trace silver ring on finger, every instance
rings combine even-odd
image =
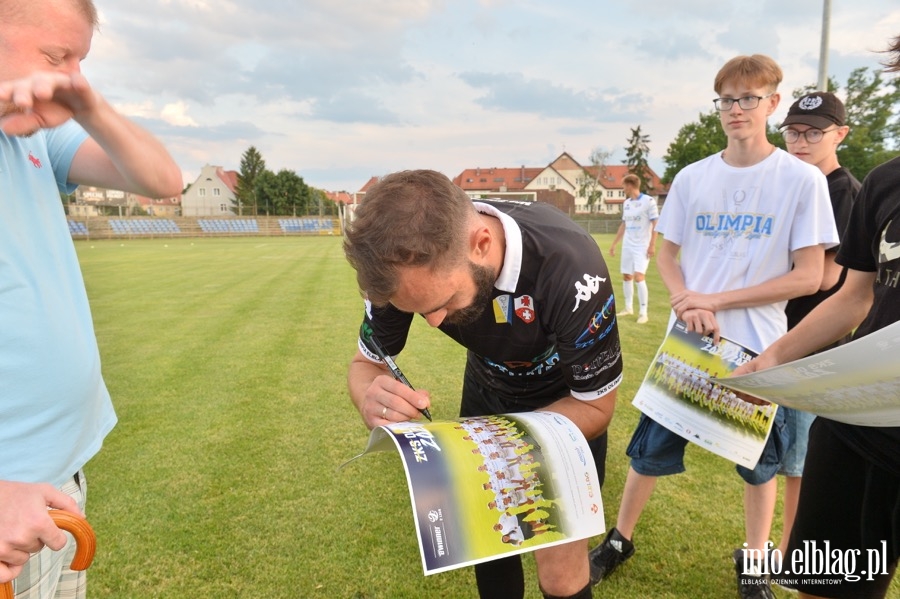
[[[387,407],[385,406],[383,406],[382,413],[381,415],[382,419],[386,419]]]

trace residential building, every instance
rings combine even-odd
[[[622,180],[628,173],[627,165],[583,166],[565,152],[545,167],[491,168],[466,169],[452,180],[474,199],[488,197],[502,197],[532,201],[550,201],[571,215],[596,213],[603,214],[619,214],[625,198]],[[667,189],[652,170],[652,188],[642,190],[660,203],[664,200]],[[595,200],[592,204],[587,197],[591,188],[595,191]],[[566,196],[572,196],[571,204]],[[554,192],[550,196],[545,192]],[[539,198],[539,192],[544,192]]]
[[[223,167],[206,164],[201,170],[200,174],[197,178],[182,195],[181,207],[183,216],[190,217],[235,215],[235,193],[238,176],[237,171],[226,171]]]
[[[181,196],[177,196],[169,198],[153,199],[127,192],[82,185],[77,188],[67,206],[68,216],[86,218],[98,216],[131,216],[137,214],[146,214],[152,216],[159,216],[172,217],[180,215]]]

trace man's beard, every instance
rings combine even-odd
[[[475,297],[470,305],[455,312],[444,319],[444,323],[460,326],[472,324],[480,317],[491,300],[493,295],[496,276],[489,268],[469,262],[469,267],[476,289]]]

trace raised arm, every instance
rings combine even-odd
[[[19,109],[0,120],[3,131],[9,135],[27,135],[39,129],[56,127],[73,118],[90,136],[81,146],[75,155],[69,174],[69,182],[123,190],[153,197],[168,197],[178,195],[182,188],[182,176],[179,168],[162,144],[148,132],[116,112],[79,72],[41,72],[19,79],[0,83],[0,103],[6,102]]]

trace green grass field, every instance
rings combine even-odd
[[[404,472],[396,452],[369,455],[339,471],[337,466],[364,450],[369,435],[350,402],[345,385],[346,365],[354,352],[362,308],[353,273],[344,260],[339,237],[293,238],[192,239],[76,242],[92,304],[106,379],[121,421],[86,470],[90,487],[88,515],[99,537],[97,556],[89,577],[92,597],[133,598],[313,597],[367,599],[435,597],[456,599],[477,596],[471,568],[423,577]],[[737,597],[730,555],[743,542],[742,483],[730,463],[692,446],[688,452],[688,474],[662,479],[636,533],[637,555],[594,591],[596,597]],[[627,466],[624,450],[639,414],[629,403],[662,339],[668,311],[666,294],[653,265],[650,272],[651,323],[637,326],[632,316],[619,323],[627,376],[619,391],[617,414],[610,429],[610,446],[604,495],[607,526],[613,526]],[[399,363],[415,386],[432,391],[434,418],[451,419],[457,415],[464,351],[418,318]],[[540,598],[531,555],[525,557],[528,598]],[[609,261],[619,291],[618,257]],[[605,252],[612,236],[597,236]]]

